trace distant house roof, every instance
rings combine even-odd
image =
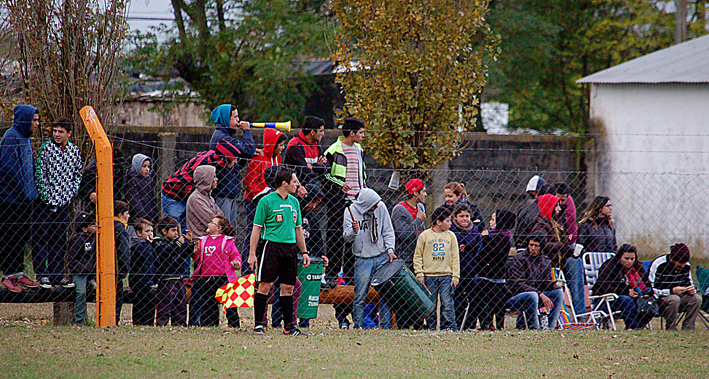
[[[672,83],[709,83],[709,35],[707,35],[645,55],[596,73],[578,80],[577,83],[611,84],[621,84],[636,83],[649,84]]]

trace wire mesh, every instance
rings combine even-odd
[[[585,279],[581,255],[574,256],[574,242],[587,246],[589,238],[614,238],[613,247],[627,242],[636,246],[642,260],[665,255],[672,243],[687,242],[694,256],[702,256],[706,234],[707,209],[690,205],[705,192],[706,175],[607,172],[573,169],[578,150],[552,145],[541,138],[525,147],[479,142],[466,145],[460,155],[422,177],[427,193],[420,206],[426,215],[418,222],[416,205],[406,208],[406,182],[422,172],[381,166],[365,155],[363,186],[374,190],[381,198],[381,218],[371,219],[372,213],[352,211],[352,200],[325,173],[332,173],[332,156],[324,171],[303,175],[302,166],[295,169],[308,195],[297,196],[310,257],[327,257],[330,265],[314,264],[315,271],[301,268],[291,306],[282,307],[279,286],[271,291],[271,327],[281,327],[289,319],[301,327],[316,324],[325,311],[338,327],[434,328],[457,330],[543,327],[557,327],[561,306],[565,315],[584,315],[591,305],[584,287]],[[248,158],[249,150],[264,148],[260,134],[254,142],[236,136],[236,164],[230,165],[231,152],[217,149],[208,132],[195,135],[166,134],[150,139],[133,132],[114,137],[114,195],[127,206],[116,207],[116,242],[125,253],[117,255],[118,318],[135,325],[164,325],[237,326],[254,322],[252,310],[231,308],[225,313],[214,296],[217,289],[252,271],[247,262],[257,196],[266,186],[265,168],[284,159],[259,151],[259,159]],[[0,291],[2,302],[77,302],[71,322],[86,323],[86,303],[95,300],[95,244],[90,213],[94,212],[95,168],[90,149],[62,148],[50,139],[27,154],[26,145],[3,139],[0,211],[3,285]],[[610,195],[614,224],[611,233],[600,237],[592,232],[570,238],[595,195]],[[538,217],[540,204],[525,191],[533,175],[540,175],[548,184],[541,192],[568,196],[555,225]],[[454,241],[431,236],[433,210],[447,205],[452,214]],[[531,231],[542,231],[542,256],[563,258],[538,261],[527,250]],[[446,196],[446,185],[461,182],[465,193]],[[390,231],[395,245],[391,252],[402,260],[388,264]],[[552,275],[552,265],[565,273],[563,283]],[[504,324],[508,312],[520,312],[516,322]],[[355,220],[360,225],[357,232],[345,230]],[[666,192],[677,193],[676,201],[666,202]],[[213,176],[218,178],[217,189],[211,190]],[[569,189],[558,189],[553,185],[564,182]],[[284,316],[282,310],[293,311],[293,317]],[[378,251],[361,251],[374,245]],[[213,219],[222,214],[227,222]],[[29,193],[34,185],[36,198]]]

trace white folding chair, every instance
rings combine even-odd
[[[588,317],[594,322],[598,323],[605,319],[609,319],[613,329],[617,331],[614,319],[615,314],[620,314],[620,311],[612,311],[610,303],[614,301],[618,298],[617,294],[613,293],[594,295],[592,289],[598,278],[598,271],[603,263],[607,260],[613,257],[614,253],[604,252],[586,252],[582,257],[585,275],[589,289],[590,297],[591,301],[596,303],[592,307],[591,311],[582,314],[574,315],[577,317]]]

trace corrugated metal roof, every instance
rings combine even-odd
[[[580,79],[577,83],[615,84],[632,83],[656,84],[663,83],[709,83],[709,35],[707,35],[648,54]]]

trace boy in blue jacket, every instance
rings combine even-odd
[[[31,135],[39,126],[39,116],[37,108],[30,105],[21,104],[14,108],[13,126],[5,132],[0,143],[0,231],[0,257],[0,271],[2,271],[2,283],[9,291],[18,293],[22,291],[21,285],[27,288],[35,288],[40,285],[26,277],[24,273],[24,253],[26,244],[30,241],[30,227],[33,214],[33,203],[38,197],[38,192],[35,185],[33,168],[34,158],[31,143]]]
[[[157,260],[156,265],[155,276],[158,282],[158,307],[156,321],[157,326],[165,326],[171,320],[173,326],[187,326],[187,306],[186,289],[182,276],[185,259],[190,258],[193,251],[192,236],[190,231],[181,236],[179,222],[171,216],[165,216],[157,225],[158,235],[153,242]]]

